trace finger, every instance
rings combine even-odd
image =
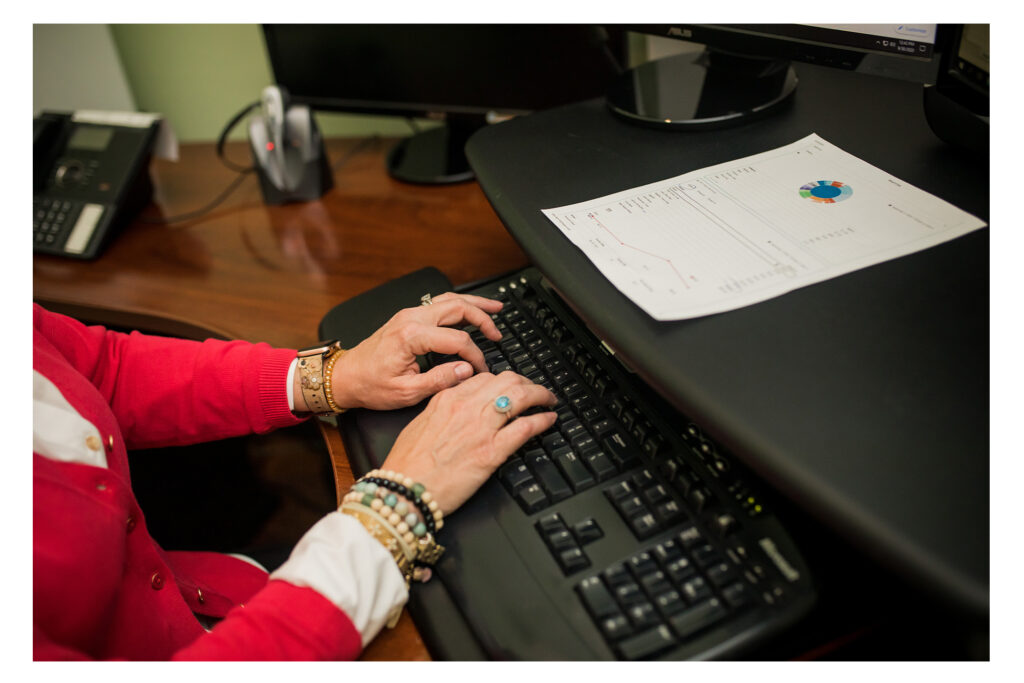
[[[557,402],[557,397],[543,386],[534,383],[528,379],[508,370],[497,377],[495,381],[484,386],[479,393],[485,398],[487,408],[482,406],[482,410],[486,413],[489,409],[502,416],[499,426],[512,419],[519,416],[535,406],[544,406],[553,407]]]
[[[557,413],[551,412],[544,412],[520,417],[498,430],[494,438],[494,445],[496,450],[500,455],[502,461],[518,450],[530,439],[549,429],[555,422],[557,418]]]
[[[476,326],[488,338],[495,342],[503,337],[488,313],[460,298],[441,301],[435,300],[435,304],[424,308],[428,309],[435,325],[453,326],[466,323]]]
[[[435,302],[439,300],[443,302],[454,298],[458,298],[489,313],[494,313],[500,311],[504,306],[503,302],[497,300],[475,295],[465,294],[459,294],[452,292],[447,292],[443,294],[433,298]]]
[[[437,366],[424,373],[403,376],[395,381],[405,385],[408,402],[414,403],[448,388],[458,385],[473,376],[474,369],[468,362],[460,361],[454,361]]]
[[[424,330],[417,353],[422,354],[431,351],[446,355],[458,355],[470,363],[479,372],[484,372],[488,370],[483,353],[472,340],[469,334],[461,330],[444,327],[429,327]]]

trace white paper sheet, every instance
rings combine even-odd
[[[939,244],[984,226],[983,221],[870,165],[813,134],[784,147],[577,204],[542,211],[616,287],[656,320],[677,320],[726,311],[753,304],[814,283]]]

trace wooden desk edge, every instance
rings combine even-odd
[[[424,643],[406,608],[394,630],[385,629],[367,646],[360,659],[372,661],[431,661]],[[329,452],[333,470],[338,504],[354,482],[354,475],[346,455],[343,442],[337,429],[330,421],[317,419],[316,422]]]

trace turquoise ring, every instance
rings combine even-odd
[[[512,410],[512,403],[508,396],[504,395],[498,397],[494,400],[493,407],[498,412],[506,415]]]

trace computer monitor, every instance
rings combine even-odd
[[[609,92],[608,104],[615,113],[638,123],[679,128],[725,126],[744,122],[773,111],[787,103],[797,88],[797,77],[789,62],[793,60],[924,83],[934,83],[938,70],[938,56],[947,27],[934,24],[799,24],[699,25],[698,24],[628,26],[630,30],[703,44],[707,49],[695,59],[692,53],[645,63],[622,75]]]
[[[288,90],[293,101],[321,110],[390,115],[441,120],[444,124],[402,140],[389,155],[389,172],[398,179],[424,183],[456,182],[473,178],[462,149],[470,134],[488,122],[604,95],[620,68],[624,46],[597,26],[559,25],[305,25],[265,25],[263,29],[275,82]]]

